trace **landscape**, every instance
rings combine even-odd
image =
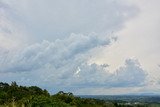
[[[129,95],[113,96],[101,95],[97,96],[91,95],[92,96],[86,95],[79,95],[74,96],[73,93],[70,92],[66,93],[62,91],[60,91],[57,93],[53,95],[50,95],[48,91],[44,89],[44,90],[36,86],[32,86],[28,87],[24,86],[18,86],[16,82],[12,82],[11,84],[0,82],[0,107],[159,107],[160,105],[160,96],[138,96],[132,95],[134,96]]]
[[[0,0],[0,107],[160,107],[160,0]]]

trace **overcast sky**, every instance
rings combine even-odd
[[[75,94],[119,94],[142,93],[151,93],[160,94],[160,48],[160,12],[159,14],[160,6],[160,0],[103,0],[57,0],[0,0],[0,81],[7,82],[15,81],[21,85],[36,85],[46,89],[53,93],[61,90],[74,93]]]

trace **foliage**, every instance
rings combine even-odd
[[[116,102],[108,102],[101,100],[90,98],[84,98],[76,97],[71,93],[66,93],[62,91],[60,91],[56,94],[54,95],[50,95],[47,90],[44,90],[36,86],[32,86],[28,87],[24,86],[18,86],[16,82],[12,82],[11,84],[0,82],[0,107],[146,107],[144,106],[139,106],[141,105],[134,106],[130,105],[126,105],[122,103],[120,104]]]
[[[36,86],[32,86],[28,87],[24,86],[18,86],[16,82],[12,82],[11,84],[0,82],[0,107],[8,106],[14,107],[12,106],[21,107],[85,107],[83,106],[90,107],[101,107],[106,104],[105,103],[99,100],[91,99],[86,99],[78,97],[76,97],[71,93],[66,93],[62,91],[60,91],[56,94],[54,95],[50,95],[47,90],[43,90],[40,88]]]

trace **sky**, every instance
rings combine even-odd
[[[28,86],[35,85],[47,90],[51,93],[55,93],[61,90],[79,95],[108,95],[131,94],[151,93],[156,94],[160,94],[160,55],[160,31],[160,17],[159,8],[160,0],[154,0],[93,0],[36,0],[0,0],[0,81],[10,83],[15,80],[20,85],[24,85]]]

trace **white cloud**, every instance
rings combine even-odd
[[[138,15],[134,17],[130,20],[126,21],[124,29],[121,30],[115,33],[118,37],[118,40],[111,46],[107,48],[103,48],[103,51],[98,54],[100,55],[95,55],[95,56],[92,60],[92,62],[97,62],[95,63],[101,64],[106,62],[110,65],[109,67],[110,71],[114,71],[118,68],[123,65],[122,63],[126,58],[130,58],[132,57],[138,59],[141,64],[142,68],[144,68],[148,73],[149,74],[148,81],[154,81],[155,83],[160,80],[159,75],[160,75],[159,68],[157,65],[160,63],[160,55],[159,57],[160,51],[160,41],[159,43],[160,37],[159,29],[160,27],[160,16],[159,12],[160,8],[158,4],[160,3],[160,1],[158,0],[147,1],[145,0],[127,0],[130,2],[129,3],[133,4],[139,8],[139,12]],[[103,57],[101,56],[103,53]]]
[[[2,57],[0,63],[1,81],[6,80],[3,78],[9,78],[8,81],[17,80],[21,84],[31,84],[38,85],[45,88],[51,89],[51,86],[55,86],[59,89],[63,89],[63,88],[71,90],[76,89],[90,87],[104,87],[108,88],[113,87],[130,87],[144,85],[146,77],[145,71],[139,65],[138,61],[129,59],[130,60],[126,60],[125,65],[118,69],[114,75],[107,70],[108,66],[107,64],[100,65],[94,64],[96,63],[90,64],[87,63],[91,55],[95,48],[102,46],[109,45],[111,40],[99,36],[95,34],[85,35],[77,34],[73,34],[66,39],[61,40],[57,40],[54,42],[44,41],[41,43],[34,44],[30,46],[28,46],[23,49],[13,53],[6,53],[5,55],[1,52]],[[78,68],[78,73],[77,71]]]
[[[9,78],[9,81],[13,80],[17,80],[20,84],[29,84],[32,80],[31,84],[38,85],[45,88],[51,89],[52,86],[56,86],[59,90],[64,88],[76,92],[74,89],[86,88],[93,87],[104,87],[108,88],[115,87],[127,87],[140,86],[144,85],[146,77],[145,71],[141,67],[138,62],[139,61],[129,59],[125,61],[125,65],[118,69],[115,74],[110,73],[106,68],[109,66],[104,65],[98,65],[94,63],[89,65],[87,62],[89,58],[88,56],[90,55],[89,51],[92,50],[98,46],[102,46],[109,45],[110,40],[106,39],[106,40],[94,34],[89,35],[85,36],[86,35],[80,35],[72,34],[68,39],[58,40],[54,42],[43,41],[42,43],[29,46],[20,51],[16,52],[16,54],[11,57],[3,57],[1,64],[1,73],[3,77],[0,79]],[[27,81],[23,80],[27,79]],[[7,54],[10,56],[12,55]],[[78,68],[78,73],[77,71]]]
[[[137,8],[132,5],[128,5],[124,2],[117,1],[113,0],[103,0],[99,1],[95,0],[87,0],[89,1],[84,0],[78,1],[80,0],[72,0],[68,1],[62,0],[56,0],[52,1],[48,0],[40,0],[42,1],[36,0],[18,0],[18,2],[14,2],[14,0],[3,0],[3,2],[7,3],[15,12],[18,16],[18,20],[22,21],[22,26],[26,26],[27,30],[30,34],[31,35],[27,35],[33,40],[30,41],[40,41],[44,40],[44,39],[53,41],[58,38],[65,38],[72,33],[81,34],[89,34],[92,32],[94,32],[104,36],[105,34],[109,32],[116,31],[123,28],[124,22],[133,16],[135,16],[138,10]]]
[[[88,36],[77,34],[79,35],[73,34],[71,34],[69,38],[61,40],[57,40],[54,42],[43,41],[41,44],[38,44],[38,43],[27,47],[14,53],[16,55],[13,55],[9,53],[5,55],[4,56],[4,52],[1,52],[0,54],[4,57],[2,57],[0,66],[1,68],[0,72],[16,72],[31,71],[39,68],[49,63],[53,64],[52,66],[56,67],[54,68],[60,68],[58,67],[65,66],[68,62],[74,63],[74,59],[75,59],[80,55],[84,56],[86,53],[87,52],[95,48],[95,47],[108,45],[110,42],[110,40],[106,38],[102,38],[95,34],[86,35]],[[81,59],[78,60],[81,61]]]
[[[19,47],[24,46],[26,37],[25,36],[24,32],[23,34],[22,26],[21,28],[18,24],[18,21],[15,22],[14,20],[14,16],[16,16],[9,6],[6,4],[2,2],[0,2],[0,49],[3,50],[11,51],[13,49],[18,48],[16,47],[21,48]]]
[[[77,93],[76,89],[82,90],[79,93],[90,88],[94,89],[90,93],[95,93],[101,90],[114,89],[113,93],[115,92],[116,88],[122,91],[132,86],[137,91],[141,87],[146,84],[146,77],[149,78],[146,72],[148,65],[153,68],[152,63],[156,60],[156,67],[159,52],[155,50],[159,48],[158,37],[158,31],[153,30],[159,27],[154,23],[158,22],[159,18],[150,17],[150,13],[148,16],[148,10],[139,10],[136,6],[142,7],[136,4],[140,2],[135,2],[135,5],[131,4],[124,0],[119,1],[113,0],[104,0],[100,1],[94,0],[81,0],[83,1],[73,0],[68,1],[60,0],[55,1],[23,0],[16,2],[13,0],[3,0],[0,3],[0,72],[0,80],[9,82],[16,80],[18,83],[26,85],[37,85],[49,89],[53,86],[57,88],[57,90],[62,90],[66,89],[67,91],[72,90]],[[111,42],[109,35],[106,33],[115,31],[118,36],[118,40],[112,37],[112,33],[111,36],[112,40],[116,40],[118,41],[109,46]],[[135,55],[138,60],[131,59],[125,60]],[[158,9],[156,8],[154,13],[151,15],[156,16]],[[134,17],[135,21],[129,19]],[[152,34],[157,35],[152,38]],[[150,44],[146,48],[146,43]],[[143,41],[145,37],[144,44],[141,44]],[[138,17],[135,17],[138,13],[139,13]],[[152,28],[148,25],[151,25],[153,29],[149,30]],[[154,46],[151,42],[155,42]],[[124,60],[126,64],[122,64]],[[142,35],[149,35],[147,36],[140,36]],[[146,20],[143,19],[147,16]],[[152,14],[152,8],[150,12]],[[148,61],[152,62],[148,63]]]
[[[78,83],[74,83],[78,86],[77,87],[82,85],[84,87],[88,86],[89,87],[95,87],[99,86],[104,87],[130,87],[144,85],[145,83],[146,75],[147,77],[146,71],[144,71],[141,67],[135,60],[129,59],[125,61],[125,66],[123,66],[118,69],[117,69],[116,73],[111,73],[107,71],[103,65],[92,64],[90,65],[85,64],[79,67],[82,68],[79,73],[77,78],[74,80],[80,82]]]

